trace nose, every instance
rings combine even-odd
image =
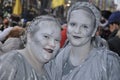
[[[75,29],[75,33],[81,33],[80,25],[79,27],[78,25]]]
[[[54,39],[50,39],[49,44],[50,47],[55,48],[55,40]]]

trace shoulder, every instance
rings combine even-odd
[[[14,76],[15,76],[17,71],[18,71],[18,66],[19,68],[22,64],[23,63],[23,59],[22,56],[18,53],[16,52],[18,51],[12,51],[10,52],[3,54],[5,55],[0,56],[0,79],[7,80],[8,78],[12,78],[9,80],[12,80]]]
[[[8,52],[1,56],[0,57],[0,63],[3,62],[8,61],[9,62],[22,58],[22,55],[15,50]]]
[[[108,49],[103,47],[100,47],[95,49],[98,54],[102,56],[111,57],[109,56],[119,57],[116,53]]]
[[[1,70],[2,69],[8,69],[15,68],[22,63],[23,63],[23,58],[21,54],[20,54],[16,51],[12,51],[8,52],[4,54],[1,56],[0,57],[0,72]]]
[[[10,68],[16,68],[16,66],[17,66],[22,62],[23,58],[21,54],[20,54],[16,51],[11,51],[7,53],[6,53],[1,56],[0,57],[0,68],[7,69]],[[2,69],[0,69],[0,70],[1,70]]]
[[[101,62],[103,62],[99,64],[105,68],[103,69],[105,73],[106,72],[107,72],[109,76],[110,79],[113,80],[120,80],[120,75],[119,77],[120,71],[120,58],[117,53],[113,52],[109,50],[103,51],[105,50],[101,51],[104,53],[100,54],[102,57],[101,58]],[[103,54],[103,55],[102,56],[102,54]]]
[[[96,50],[97,54],[96,54],[100,59],[101,60],[107,63],[107,64],[116,63],[120,64],[120,58],[118,54],[105,48],[97,48]]]
[[[120,57],[118,56],[119,55],[114,52],[104,48],[96,48],[98,49],[94,49],[96,50],[94,54],[91,58],[92,61],[98,65],[99,65],[100,68],[104,70],[102,71],[106,71],[104,72],[108,71],[107,72],[111,71],[109,72],[116,71],[118,73],[120,73]],[[113,78],[112,80],[114,80]]]

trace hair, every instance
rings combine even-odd
[[[27,32],[34,34],[36,31],[37,29],[38,31],[38,24],[42,21],[52,21],[59,25],[61,28],[60,22],[57,20],[58,19],[51,15],[42,15],[40,16],[39,16],[33,19],[30,24],[27,28]]]
[[[7,40],[9,37],[20,38],[20,36],[24,34],[25,31],[24,28],[17,26],[15,26],[6,37]]]

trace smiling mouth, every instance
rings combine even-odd
[[[44,48],[44,50],[45,50],[49,53],[53,53],[53,50],[52,49],[48,49]]]
[[[72,36],[76,39],[80,39],[82,37],[76,36]]]

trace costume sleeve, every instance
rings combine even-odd
[[[2,59],[0,57],[0,80],[15,80],[13,78],[15,77],[16,71],[16,65],[12,63],[17,63],[15,61],[11,62],[11,61],[8,60],[10,59],[4,59],[6,58]]]
[[[52,80],[62,80],[59,78],[62,78],[60,74],[62,73],[60,69],[59,70],[58,65],[60,68],[61,66],[62,65],[59,66],[58,63],[57,65],[55,60],[51,60],[50,62],[45,65],[45,68],[48,74],[49,79]],[[61,60],[60,63],[61,64]]]
[[[19,38],[8,38],[4,43],[1,48],[2,48],[3,53],[4,52],[7,52],[13,50],[20,49],[21,48],[21,44],[22,44]]]
[[[116,56],[116,53],[114,53],[109,55],[108,56],[108,60],[107,58],[108,67],[107,65],[108,71],[108,80],[120,80],[120,58],[117,54]]]
[[[10,28],[6,28],[3,32],[0,33],[0,41],[3,41],[8,34],[9,34],[13,27],[8,27]]]

